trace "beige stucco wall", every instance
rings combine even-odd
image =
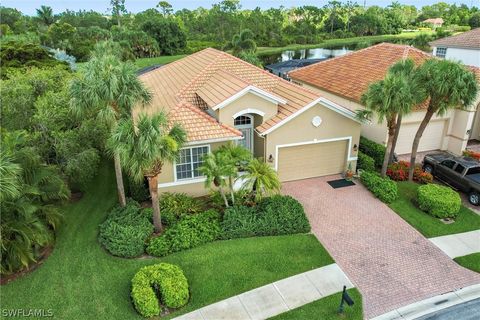
[[[264,158],[265,160],[265,156],[264,152],[265,150],[264,146],[265,142],[265,138],[261,136],[255,131],[254,131],[253,135],[254,135],[253,139],[254,143],[254,156],[257,158]],[[263,123],[263,121],[262,117],[258,115],[254,115],[254,129]]]
[[[186,193],[193,196],[202,196],[208,194],[209,190],[204,187],[204,181],[198,181],[199,179],[193,179],[190,181],[196,181],[198,182],[178,185],[172,186],[162,186],[162,184],[175,182],[174,171],[174,163],[165,163],[163,167],[162,172],[158,178],[159,189],[159,193],[169,192],[173,192]],[[217,149],[228,142],[219,142],[215,143],[195,145],[195,146],[210,145],[210,151],[213,151]],[[183,182],[187,182],[189,180],[179,180]]]
[[[232,127],[234,126],[234,120],[233,116],[239,112],[246,109],[256,109],[265,113],[262,121],[266,121],[277,114],[278,108],[277,104],[271,102],[263,98],[251,93],[247,93],[241,97],[224,107],[216,111],[217,115],[217,118],[220,122]]]
[[[352,149],[355,143],[358,147],[361,128],[361,124],[321,105],[317,104],[270,133],[266,136],[266,155],[267,159],[271,155],[276,158],[276,146],[280,145],[312,141],[316,140],[333,139],[343,137],[352,137],[350,156],[355,158],[358,153]],[[314,116],[320,116],[322,120],[320,126],[316,127],[311,123]],[[355,169],[355,161],[352,161],[352,169]],[[275,161],[270,165],[274,166]]]

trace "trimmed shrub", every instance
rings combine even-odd
[[[376,168],[377,167],[381,167],[382,165],[386,150],[386,147],[380,144],[368,139],[364,137],[361,137],[360,140],[359,149],[360,151],[374,159]]]
[[[223,238],[227,239],[256,236],[282,235],[286,234],[305,233],[310,231],[310,225],[301,204],[296,200],[289,196],[276,195],[271,197],[265,198],[255,207],[236,206],[229,208],[225,211],[223,222],[222,221]]]
[[[360,151],[358,153],[357,169],[360,169],[366,171],[375,171],[375,160],[371,157]]]
[[[464,150],[463,152],[463,156],[469,157],[480,161],[480,153],[475,152],[470,150]]]
[[[410,167],[410,163],[406,161],[399,161],[388,166],[386,175],[395,181],[404,181],[408,180],[408,172]],[[420,165],[418,163],[415,167],[413,180],[417,182],[425,184],[433,182],[433,177],[430,173],[424,172]]]
[[[420,209],[433,216],[439,218],[454,218],[457,216],[461,206],[461,198],[457,192],[448,187],[435,184],[428,184],[419,187],[417,193],[418,204]]]
[[[201,201],[183,193],[165,193],[161,195],[159,202],[160,202],[161,215],[162,223],[167,226],[171,226],[176,223],[184,217],[190,215],[202,212],[204,207]]]
[[[135,275],[132,280],[131,296],[136,310],[144,317],[150,317],[159,315],[162,310],[161,304],[168,308],[178,308],[183,306],[188,302],[189,296],[189,289],[188,282],[181,268],[175,265],[164,263],[160,263],[154,265],[146,266],[140,269]],[[157,299],[157,290],[160,301]]]
[[[392,202],[398,198],[398,188],[396,183],[388,178],[382,178],[377,174],[373,172],[364,172],[360,177],[362,183],[378,198],[383,202],[388,203]]]
[[[165,231],[162,235],[151,240],[147,247],[147,253],[154,256],[164,256],[174,252],[180,251],[196,247],[202,244],[216,240],[220,234],[220,218],[219,213],[213,210],[209,210],[202,213],[186,216],[181,220]]]
[[[123,257],[135,257],[143,254],[145,249],[145,241],[153,232],[153,225],[150,220],[152,216],[152,209],[141,209],[137,202],[131,201],[123,208],[119,206],[115,207],[109,214],[107,218],[99,227],[99,241],[105,249],[113,255]]]

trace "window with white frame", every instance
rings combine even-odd
[[[180,150],[180,154],[175,166],[176,170],[176,179],[179,180],[196,178],[202,176],[201,171],[200,173],[199,168],[203,163],[203,156],[209,153],[209,146],[201,146],[197,147],[193,147],[185,148]]]
[[[445,58],[447,50],[447,48],[439,47],[437,47],[436,52],[436,56],[441,58]]]

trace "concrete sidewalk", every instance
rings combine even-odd
[[[266,319],[299,307],[332,294],[342,291],[344,284],[348,288],[353,288],[352,284],[337,264],[332,264],[287,278],[278,281],[204,307],[176,318],[178,320],[214,320],[227,319],[229,320]]]
[[[470,301],[480,298],[480,284],[463,288],[455,291],[440,295],[414,303],[397,309],[372,319],[373,320],[413,320],[449,307]]]
[[[476,230],[474,231],[468,232],[437,237],[428,239],[438,247],[446,254],[452,259],[458,257],[468,255],[474,253],[480,252],[480,230]]]

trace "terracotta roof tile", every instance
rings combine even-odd
[[[480,49],[480,27],[472,30],[448,37],[443,38],[433,41],[429,43],[432,47],[444,46],[445,47],[469,48],[474,49]]]

